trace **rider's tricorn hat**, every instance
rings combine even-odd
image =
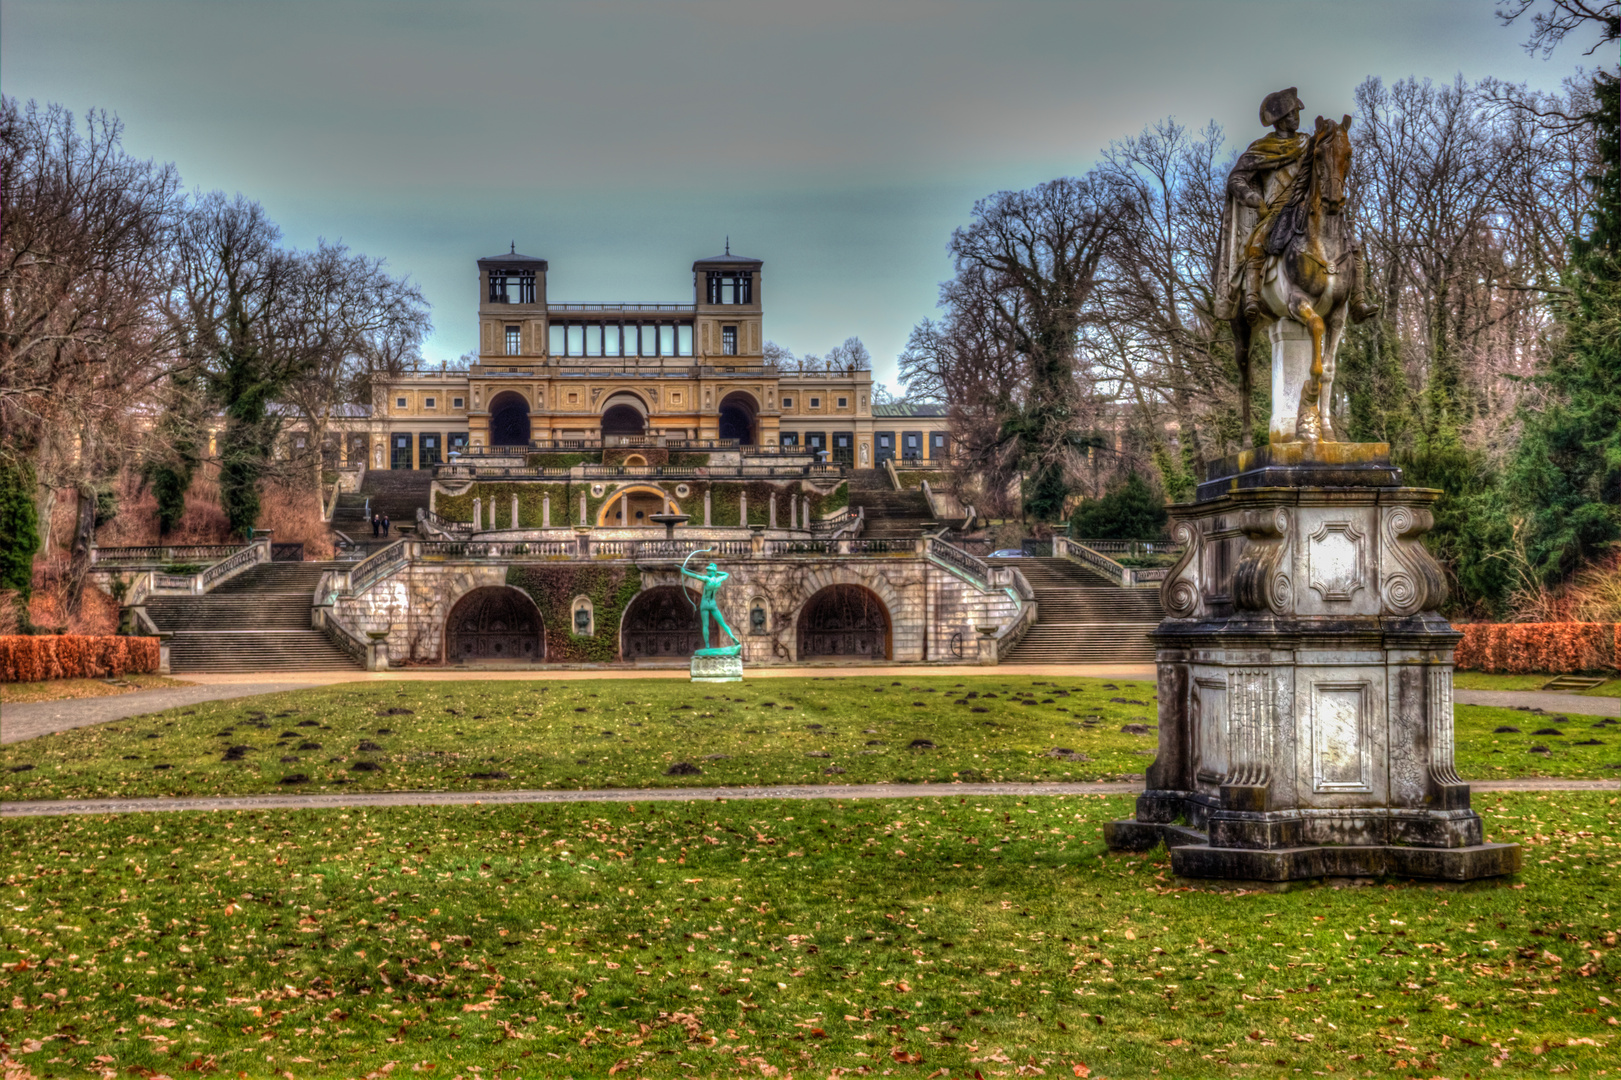
[[[1267,95],[1260,106],[1260,120],[1263,125],[1271,126],[1293,111],[1304,108],[1303,103],[1298,99],[1296,86]]]

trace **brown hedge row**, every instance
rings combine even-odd
[[[159,643],[157,638],[117,636],[55,635],[0,635],[0,682],[32,682],[53,679],[120,676],[131,673],[156,674],[159,664]]]
[[[1455,650],[1456,669],[1511,674],[1549,673],[1554,674],[1615,672],[1621,652],[1621,624],[1603,623],[1477,623],[1457,626],[1464,636]]]

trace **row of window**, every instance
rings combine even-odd
[[[898,457],[903,460],[946,457],[949,449],[949,435],[944,432],[925,433],[920,431],[908,432],[881,431],[874,433],[875,465]],[[855,443],[852,432],[833,432],[830,439],[827,432],[804,432],[782,431],[780,435],[780,445],[787,447],[805,446],[814,452],[829,450],[831,461],[847,463],[853,459]]]
[[[818,396],[809,396],[807,400],[807,408],[812,409],[821,409],[823,400]],[[790,409],[794,407],[794,398],[790,395],[784,395],[781,399],[782,409]],[[844,409],[849,407],[849,397],[840,396],[835,399],[837,408]]]
[[[608,357],[631,356],[654,357],[691,357],[693,353],[693,325],[689,322],[676,323],[552,323],[549,327],[549,354],[555,356],[582,357]],[[521,355],[521,327],[507,326],[505,334],[506,355]],[[736,327],[724,327],[723,332],[723,350],[729,355],[736,354]]]
[[[442,454],[464,451],[468,444],[469,437],[467,432],[454,432],[446,434],[435,432],[395,433],[390,438],[390,469],[413,469],[412,450],[415,441],[417,453],[416,468],[427,468],[440,463],[444,460]]]
[[[437,400],[435,396],[430,395],[423,398],[423,409],[432,410],[437,408]],[[465,399],[460,396],[451,397],[451,409],[461,409],[465,407]],[[409,409],[408,398],[399,395],[396,399],[396,409],[401,410]]]

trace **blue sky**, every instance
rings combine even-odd
[[[1086,171],[1104,146],[1167,114],[1195,127],[1214,117],[1236,142],[1260,135],[1255,109],[1265,92],[1296,84],[1310,114],[1351,112],[1353,88],[1365,77],[1498,77],[1553,88],[1581,61],[1579,44],[1546,61],[1523,52],[1524,28],[1498,26],[1489,0],[1135,0],[1131,3],[1046,0],[526,0],[7,0],[0,9],[0,89],[10,96],[118,112],[132,153],[175,162],[188,185],[242,192],[263,204],[294,246],[339,239],[419,281],[433,306],[436,329],[424,355],[453,359],[474,344],[477,258],[509,247],[550,259],[553,300],[689,300],[691,260],[718,252],[729,234],[734,251],[764,259],[767,336],[798,352],[822,352],[852,334],[862,337],[887,381],[912,324],[933,313],[938,283],[951,274],[945,243],[981,195]]]

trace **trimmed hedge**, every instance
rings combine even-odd
[[[1621,654],[1621,624],[1603,623],[1476,623],[1457,626],[1463,637],[1454,651],[1456,669],[1509,674],[1566,674],[1614,672]]]
[[[65,635],[0,635],[0,682],[33,682],[54,679],[120,676],[131,673],[152,674],[157,672],[159,664],[159,640],[148,637]]]

